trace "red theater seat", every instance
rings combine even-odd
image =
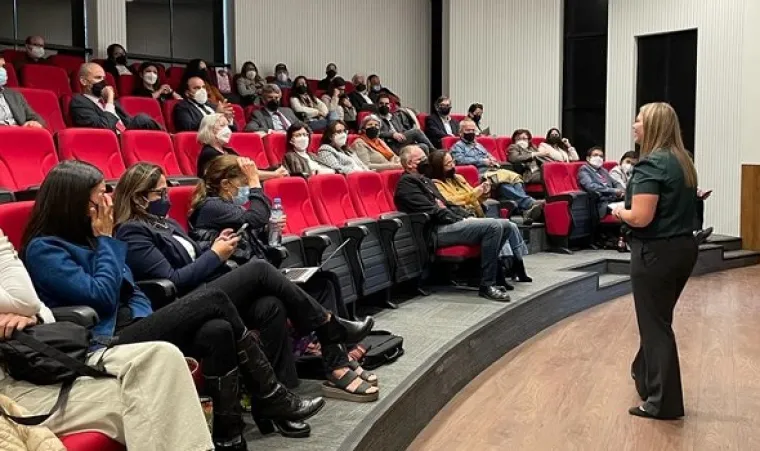
[[[186,175],[197,175],[197,162],[202,146],[197,140],[197,132],[181,132],[172,136],[175,152],[182,172]]]
[[[60,96],[60,101],[61,109],[63,116],[65,122],[67,126],[71,127],[72,123],[70,113],[70,105],[72,98],[72,94],[69,94]]]
[[[274,165],[278,165],[282,163],[285,154],[287,150],[286,135],[284,132],[274,132],[264,136],[263,141],[264,148],[270,163]]]
[[[53,65],[64,69],[68,74],[74,71],[78,72],[81,66],[85,61],[83,57],[72,55],[57,54],[50,57],[48,61]]]
[[[417,119],[419,123],[421,129],[424,133],[425,129],[426,119],[429,115],[428,113],[418,113],[417,115]]]
[[[131,116],[141,113],[146,114],[155,120],[160,125],[165,127],[165,124],[161,109],[161,105],[157,100],[150,97],[146,97],[124,96],[119,99],[119,103],[126,112]]]
[[[18,88],[17,90],[22,94],[31,108],[39,115],[43,118],[46,127],[52,134],[66,128],[62,113],[57,96],[52,92],[47,90],[28,88]]]
[[[46,89],[52,91],[58,96],[72,93],[68,75],[66,70],[54,66],[34,64],[27,64],[21,68],[21,80],[24,87],[40,89]]]
[[[611,171],[613,169],[617,166],[618,166],[618,162],[613,160],[614,161],[604,161],[603,166],[607,171]]]
[[[365,118],[374,113],[367,111],[359,111],[357,115],[357,123],[360,128],[362,122]]]
[[[325,174],[312,176],[308,180],[309,190],[317,216],[323,224],[329,224],[341,227],[345,225],[348,220],[355,218],[360,217],[353,205],[346,180],[344,176],[340,174]]]
[[[477,167],[470,165],[465,165],[456,167],[456,172],[461,175],[466,179],[468,183],[474,187],[480,185],[480,176]]]
[[[377,218],[384,214],[395,210],[395,208],[389,203],[381,175],[375,172],[355,172],[347,175],[346,179],[351,196],[352,201],[357,212],[361,216]]]
[[[457,143],[460,139],[458,136],[446,136],[442,138],[441,143],[443,149],[448,151],[449,150]]]
[[[0,205],[0,228],[17,250],[21,249],[21,243],[28,219],[34,205],[34,201],[23,201],[19,202],[13,202]]]
[[[264,147],[263,141],[260,135],[253,133],[236,132],[232,134],[228,146],[237,152],[241,156],[249,158],[255,162],[260,169],[265,169],[274,166],[279,166],[280,162],[270,162]]]
[[[7,73],[7,82],[6,86],[10,88],[15,88],[19,86],[19,82],[15,67],[6,60],[5,68]]]
[[[174,124],[173,112],[175,107],[179,100],[173,99],[169,99],[171,100],[164,101],[162,105],[162,111],[164,119],[164,123],[166,126],[166,130],[170,133],[175,133],[176,131]]]
[[[160,65],[159,69],[159,79],[165,81],[173,90],[177,91],[180,87],[182,76],[185,70],[185,67],[173,66],[168,69],[169,70],[164,69],[163,65]],[[181,96],[184,93],[180,93]]]
[[[117,87],[122,96],[132,96],[134,91],[135,82],[137,77],[131,74],[126,74],[120,76],[117,80]],[[163,123],[163,120],[160,122]]]
[[[546,204],[544,210],[547,236],[556,242],[556,246],[567,252],[570,239],[589,237],[591,228],[591,214],[587,192],[580,191],[577,187],[577,170],[583,163],[578,164],[551,162],[543,164],[541,168],[546,192]]]
[[[309,194],[309,189],[306,180],[300,177],[284,177],[286,178],[272,179],[267,181],[264,185],[264,192],[271,199],[280,198],[283,206],[283,210],[288,217],[285,229],[286,233],[296,234],[300,235],[304,230],[321,225],[321,223],[317,216]]]
[[[291,89],[289,88],[280,88],[281,90],[281,106],[286,107],[290,107],[290,95]],[[319,95],[318,98],[321,98],[321,95]]]
[[[6,49],[2,51],[2,56],[6,61],[6,63],[12,63],[17,60],[22,60],[25,58],[26,52],[25,50]]]
[[[102,171],[107,180],[117,180],[125,171],[125,165],[119,149],[119,144],[115,133],[110,130],[101,129],[69,128],[58,133],[57,138],[59,153],[62,160],[80,160],[92,164]]]
[[[189,224],[188,220],[189,216],[192,198],[195,188],[194,186],[178,186],[169,188],[168,194],[171,206],[168,216],[178,222],[186,232],[189,230]]]
[[[390,170],[388,171],[384,171],[379,173],[383,181],[383,184],[388,201],[388,205],[392,207],[392,209],[396,209],[394,198],[395,191],[399,180],[405,171],[399,170]]]
[[[72,451],[125,451],[126,449],[123,445],[98,432],[83,432],[68,435],[60,438],[67,450]]]
[[[545,138],[543,137],[533,137],[531,141],[533,145],[533,146],[537,148],[539,145],[545,141]]]
[[[170,135],[164,132],[160,131],[128,130],[121,134],[121,143],[122,153],[125,163],[130,166],[140,162],[148,162],[156,164],[163,168],[167,176],[183,176],[175,153],[173,147]]]
[[[13,191],[20,191],[39,186],[50,169],[58,163],[52,136],[47,130],[22,127],[0,127],[0,187]]]
[[[313,153],[317,151],[321,145],[322,134],[319,134],[316,133],[312,134],[308,151]]]
[[[234,122],[237,127],[237,130],[242,132],[244,130],[247,123],[245,113],[243,109],[240,105],[236,104],[229,104],[233,107]]]
[[[477,136],[476,141],[480,144],[497,160],[501,162],[507,162],[508,160],[506,153],[499,147],[495,138],[491,136]]]

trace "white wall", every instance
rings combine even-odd
[[[746,8],[744,16],[744,36],[741,93],[741,104],[740,108],[741,130],[740,139],[738,143],[742,152],[742,163],[760,164],[760,145],[758,145],[758,121],[760,121],[760,27],[756,24],[760,23],[760,1],[748,0],[746,4]]]
[[[559,0],[449,0],[448,22],[448,74],[443,78],[448,80],[448,91],[455,112],[465,112],[470,103],[479,102],[484,104],[484,120],[495,134],[510,134],[517,128],[527,128],[539,136],[553,126],[561,126],[563,1]]]
[[[430,0],[327,0],[315,1],[293,0],[235,0],[235,64],[237,71],[245,60],[253,60],[261,72],[270,76],[277,62],[287,63],[292,78],[298,75],[322,79],[327,62],[337,63],[339,75],[349,80],[354,73],[379,74],[384,84],[398,94],[408,106],[426,110],[429,103],[430,45]]]
[[[706,205],[705,223],[716,227],[716,232],[738,235],[739,229],[740,165],[742,158],[741,146],[737,139],[741,134],[742,74],[745,7],[757,0],[696,1],[690,0],[609,0],[609,28],[606,145],[610,158],[617,158],[633,146],[631,126],[635,113],[636,36],[697,28],[698,35],[695,134],[696,167],[699,173],[701,187],[714,189],[714,193]],[[752,45],[759,45],[760,41],[754,41]],[[756,21],[750,25],[756,27]]]

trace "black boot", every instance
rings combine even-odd
[[[517,278],[518,282],[532,282],[532,278],[527,275],[523,259],[514,259],[513,264],[513,269],[514,273]]]
[[[354,343],[358,343],[366,337],[371,331],[374,326],[374,320],[371,316],[367,316],[363,321],[351,321],[340,318],[333,314],[328,322],[318,327],[315,331],[319,340],[322,345],[333,344]]]
[[[288,421],[280,420],[276,421],[263,419],[254,417],[254,421],[262,435],[266,435],[277,432],[284,437],[293,438],[304,438],[310,436],[311,429],[307,422],[295,421]]]
[[[500,265],[498,269],[497,278],[498,285],[504,287],[508,291],[514,290],[514,286],[509,282],[513,277],[513,269],[509,257],[502,257],[500,260]]]
[[[241,377],[244,387],[256,401],[252,403],[252,416],[261,420],[269,420],[302,421],[316,414],[325,404],[324,399],[320,397],[309,399],[295,395],[278,382],[270,363],[261,349],[254,335],[248,331],[238,342],[238,357]]]
[[[213,419],[213,438],[216,451],[248,451],[247,445],[243,435],[244,423],[242,417],[242,408],[240,403],[239,372],[236,367],[226,375],[219,377],[204,376],[204,385],[206,393],[212,398],[214,414]]]

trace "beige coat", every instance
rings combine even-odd
[[[377,171],[400,169],[402,168],[400,162],[397,157],[394,157],[393,162],[389,161],[380,153],[369,146],[361,139],[356,139],[350,149],[359,157],[362,162],[372,170]]]
[[[0,417],[0,448],[4,451],[67,451],[61,441],[48,429],[41,426],[31,427],[19,425],[1,416]],[[15,416],[23,416],[28,414],[7,397],[0,395],[0,406],[9,414]]]

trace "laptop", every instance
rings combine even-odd
[[[319,267],[306,267],[286,268],[282,269],[282,272],[286,277],[290,281],[298,284],[302,284],[306,282],[317,272],[323,269],[326,263],[334,257],[350,240],[350,238],[344,241],[330,254],[323,261]]]

